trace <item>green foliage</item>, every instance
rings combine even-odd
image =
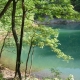
[[[58,58],[62,58],[67,61],[67,60],[72,59],[73,59],[72,57],[65,54],[57,47],[60,45],[58,38],[57,40],[58,37],[58,33],[59,34],[57,29],[53,29],[50,27],[46,27],[43,25],[41,25],[37,23],[35,23],[35,20],[43,20],[41,21],[45,20],[46,17],[50,18],[50,19],[54,17],[59,18],[71,19],[75,20],[79,20],[80,18],[80,14],[76,11],[75,11],[73,6],[70,4],[70,0],[22,0],[24,1],[19,0],[12,0],[12,2],[9,7],[7,6],[8,8],[4,14],[5,15],[1,17],[1,11],[2,13],[2,11],[5,7],[6,3],[10,0],[0,0],[0,15],[1,19],[0,20],[0,29],[2,26],[5,30],[9,31],[10,28],[12,28],[13,35],[15,40],[17,51],[16,72],[17,73],[19,74],[19,77],[21,80],[20,75],[21,77],[19,69],[20,66],[19,62],[20,64],[20,57],[22,49],[22,39],[26,42],[26,44],[27,44],[33,47],[37,46],[41,48],[43,48],[45,46],[49,46],[52,50],[53,51],[56,53],[57,53]],[[15,7],[16,6],[16,12],[15,10],[14,11],[15,15],[12,15],[12,11],[14,8],[13,8],[13,4],[14,2],[14,7]],[[13,38],[10,39],[11,42],[7,42],[11,45],[13,42],[14,44]],[[57,75],[60,75],[58,74],[60,73],[56,72]],[[24,30],[24,35],[23,35],[23,28]],[[16,1],[16,5],[15,5],[15,2],[13,1]],[[25,15],[22,13],[26,13]],[[24,21],[23,19],[25,19],[25,23]],[[18,68],[17,70],[17,66],[19,66]],[[27,60],[29,58],[28,56]],[[22,17],[24,16],[25,18]],[[23,36],[24,36],[24,39],[23,38]],[[23,7],[24,5],[24,9]]]
[[[4,77],[3,76],[0,72],[0,78]]]
[[[33,42],[33,46],[40,46],[38,47],[43,48],[45,46],[49,46],[52,50],[53,51],[56,53],[58,54],[56,55],[60,58],[64,58],[62,59],[67,60],[72,59],[71,56],[68,56],[63,53],[58,47],[58,45],[60,45],[58,38],[57,40],[58,34],[58,30],[50,28],[51,27],[46,27],[42,25],[35,24],[34,19],[35,18],[39,20],[43,19],[41,20],[45,19],[46,15],[47,16],[51,18],[55,17],[58,18],[73,19],[75,20],[76,18],[77,20],[80,19],[80,16],[78,12],[74,10],[74,7],[70,4],[70,0],[25,0],[25,8],[26,12],[25,19],[25,24],[24,28],[25,26],[24,33],[24,41],[28,44],[30,45],[31,41]],[[8,9],[4,15],[0,20],[0,27],[5,27],[3,28],[7,30],[10,29],[11,25],[11,21],[12,7],[12,3],[11,3]],[[16,26],[16,31],[18,35],[18,38],[20,38],[20,33],[19,35],[20,31],[21,27],[20,27],[22,20],[22,11],[21,0],[18,0],[16,8],[16,14],[15,18],[16,22],[15,20],[16,24],[15,22]],[[4,1],[0,0],[1,4],[0,2],[0,13],[3,10],[4,6],[7,2],[9,0],[2,0]],[[13,43],[12,41],[10,44]]]
[[[58,70],[53,68],[51,68],[51,73],[53,73],[54,77],[59,78],[57,79],[61,79],[60,74],[62,73]]]
[[[80,18],[80,16],[78,12],[74,10],[74,7],[70,4],[70,0],[65,1],[67,0],[55,0],[57,1],[53,0],[25,0],[25,8],[26,12],[25,21],[25,27],[30,26],[28,25],[32,26],[30,25],[34,24],[34,18],[38,20],[42,20],[43,21],[47,15],[49,18],[57,17],[55,18],[63,18],[68,19],[79,20]],[[8,9],[4,15],[0,20],[0,27],[4,27],[7,31],[11,26],[11,21],[12,7],[12,2]],[[21,3],[21,2],[22,1],[18,0],[17,6],[16,9],[17,7],[16,12],[16,17],[15,15],[16,21],[16,31],[17,29],[19,34],[19,32],[21,23],[22,19],[21,21],[22,17],[22,10],[21,6],[22,8]],[[3,10],[4,6],[7,2],[8,0],[3,1],[1,0],[0,0],[1,4],[0,2],[0,12]]]
[[[59,34],[57,29],[53,29],[50,27],[40,26],[34,27],[30,26],[32,27],[28,27],[24,30],[26,31],[24,34],[25,38],[24,36],[24,41],[28,44],[30,45],[32,41],[32,45],[35,46],[37,46],[41,48],[43,48],[45,46],[49,46],[52,50],[53,52],[57,53],[57,57],[60,58],[62,58],[67,61],[67,60],[72,59],[74,59],[70,57],[72,56],[68,56],[61,51],[58,47],[59,44],[60,46],[59,40],[56,38],[58,38],[58,34]],[[27,33],[26,34],[26,32],[27,32]]]
[[[74,77],[71,73],[68,78],[65,80],[74,80]]]
[[[5,80],[3,77],[3,76],[0,72],[0,80]]]
[[[73,5],[75,10],[80,12],[80,0],[71,0],[72,5]]]
[[[33,42],[33,46],[40,46],[38,47],[43,48],[45,46],[49,46],[52,50],[53,51],[56,53],[58,54],[56,55],[60,58],[64,58],[62,59],[67,60],[72,59],[71,56],[68,56],[63,53],[58,47],[58,45],[60,45],[58,38],[57,40],[58,34],[58,30],[50,28],[51,27],[46,27],[42,25],[35,24],[34,19],[34,17],[37,17],[37,19],[41,19],[46,17],[47,16],[51,17],[52,18],[54,16],[58,18],[74,19],[75,19],[78,14],[78,12],[77,12],[73,9],[74,7],[70,4],[70,0],[61,0],[57,1],[53,0],[47,0],[49,1],[45,0],[25,0],[25,8],[26,12],[25,21],[24,37],[24,41],[28,44],[30,45],[31,41]],[[11,25],[11,21],[12,7],[12,2],[9,8],[2,18],[1,17],[0,23],[1,25],[0,26],[4,26],[6,30],[10,29]],[[19,39],[20,37],[20,27],[22,20],[21,21],[22,17],[22,10],[21,1],[19,0],[17,4],[16,11],[16,17],[15,15],[16,21],[16,29],[18,37]],[[2,1],[1,5],[0,6],[2,7],[0,11],[2,10],[7,1],[7,0],[6,1]],[[11,43],[13,43],[13,42],[14,41],[10,39],[12,42],[10,42],[9,42],[11,46]]]
[[[48,1],[47,0],[45,1],[45,0],[37,0],[37,1],[35,1],[35,6],[37,10],[36,15],[37,18],[41,19],[42,16],[43,18],[45,17],[48,16],[52,18],[52,17],[56,17],[56,18],[65,18],[65,19],[76,19],[76,18],[79,19],[80,18],[79,16],[80,16],[77,11],[74,10],[74,7],[71,5],[70,0],[48,0]],[[77,16],[78,16],[78,17]],[[79,18],[78,18],[79,17]]]
[[[80,16],[78,12],[74,10],[74,8],[72,4],[71,6],[70,0],[25,0],[25,8],[26,12],[25,21],[25,25],[27,26],[32,23],[33,20],[34,22],[34,18],[41,20],[42,20],[47,16],[51,18],[55,17],[58,18],[72,19],[75,20],[73,19],[77,20],[80,19]],[[12,7],[12,2],[8,9],[4,15],[0,20],[0,23],[3,25],[0,25],[0,27],[3,26],[7,28],[8,30],[8,27],[11,27],[11,21]],[[16,17],[15,15],[16,19],[16,26],[20,28],[19,26],[21,25],[22,13],[21,2],[22,1],[18,0],[17,4]],[[7,2],[8,0],[3,1],[1,0],[0,0],[1,4],[0,2],[0,13],[4,7],[4,6]]]
[[[51,72],[53,75],[53,77],[52,78],[48,77],[49,78],[45,77],[47,78],[43,78],[43,80],[74,80],[74,76],[71,74],[66,78],[64,79],[60,76],[61,72],[57,69],[52,68],[51,71]]]

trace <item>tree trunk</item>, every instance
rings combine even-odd
[[[31,39],[31,42],[28,54],[26,62],[25,74],[25,78],[26,80],[26,76],[28,65],[28,63],[31,51],[33,43]],[[32,36],[32,38],[33,38],[33,37]]]
[[[29,75],[30,77],[32,67],[33,59],[34,47],[33,48],[31,56],[31,62],[29,71]]]
[[[24,20],[25,20],[25,13],[27,12],[25,10],[24,0],[22,0],[22,12],[23,12],[23,15],[22,15],[22,26],[21,26],[20,42],[18,42],[18,39],[14,41],[17,41],[16,44],[17,46],[16,72],[15,72],[15,78],[18,72],[19,79],[21,80],[20,65],[21,64],[21,51],[22,51],[22,42],[23,42]],[[18,42],[18,43],[17,43]]]
[[[21,61],[20,62],[21,54],[19,52],[20,48],[20,44],[18,38],[15,28],[15,19],[16,7],[16,0],[13,0],[13,5],[12,18],[12,30],[13,36],[16,44],[17,54],[16,65],[15,74],[15,78],[18,73],[18,75],[20,80],[21,80],[20,65]]]
[[[19,50],[20,44],[18,44],[17,50],[17,54],[16,63],[15,76],[16,77],[18,73],[18,75],[20,80],[21,80],[21,74],[20,69],[21,59],[20,61],[21,57],[21,53],[20,55]]]

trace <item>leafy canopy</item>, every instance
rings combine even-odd
[[[39,25],[36,23],[34,22],[37,20],[42,20],[48,16],[48,17],[52,18],[56,17],[57,18],[63,18],[68,19],[79,20],[80,16],[80,14],[76,11],[75,11],[73,6],[71,5],[70,0],[25,0],[25,7],[26,13],[25,18],[24,33],[24,41],[28,44],[30,45],[32,41],[33,45],[32,43],[33,46],[38,46],[42,48],[45,46],[49,46],[52,50],[53,52],[54,50],[55,54],[56,52],[59,58],[63,58],[65,60],[72,59],[71,56],[68,56],[61,51],[62,50],[58,49],[58,45],[60,45],[59,40],[57,39],[59,32],[58,34],[58,30],[54,29],[53,29],[50,27],[46,27],[43,25]],[[11,21],[12,7],[12,3],[11,3],[8,9],[4,15],[0,20],[0,27],[2,27],[7,30],[11,27]],[[19,38],[20,36],[19,32],[21,27],[20,28],[22,16],[22,11],[21,0],[18,0],[17,5],[16,14],[15,19],[16,17],[16,29],[18,36]],[[0,13],[3,10],[4,6],[7,2],[9,0],[0,0]]]

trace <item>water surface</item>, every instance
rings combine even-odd
[[[68,62],[70,63],[68,63],[66,62],[61,59],[57,58],[55,53],[53,53],[49,47],[44,47],[43,49],[36,47],[34,52],[33,61],[33,72],[35,72],[35,75],[42,77],[44,76],[42,75],[49,75],[50,71],[51,68],[55,68],[60,70],[62,72],[61,75],[64,78],[69,76],[69,74],[73,74],[75,79],[76,80],[80,80],[80,75],[79,77],[80,71],[80,30],[70,30],[62,29],[59,31],[60,35],[59,33],[59,38],[58,38],[60,41],[61,45],[59,47],[65,54],[70,55],[75,59]],[[17,50],[13,47],[9,47],[9,45],[7,48],[6,46],[2,55],[2,62],[7,66],[13,69],[15,69],[16,53],[15,51]],[[28,46],[23,46],[23,49],[21,59],[22,63],[21,68],[22,70],[25,69],[25,63],[28,51],[29,46],[28,48]]]

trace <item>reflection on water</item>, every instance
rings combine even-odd
[[[60,30],[59,38],[61,45],[59,47],[65,54],[70,55],[75,59],[68,62],[70,63],[65,62],[61,59],[59,59],[57,58],[55,53],[53,53],[49,47],[46,47],[42,49],[38,48],[35,48],[34,54],[33,65],[33,70],[42,70],[46,69],[57,68],[62,72],[62,76],[65,77],[66,77],[70,74],[73,74],[75,78],[75,80],[80,80],[80,75],[79,77],[80,71],[80,63],[79,65],[80,61],[80,30]],[[13,47],[9,49],[9,47],[6,47],[3,53],[2,57],[2,61],[6,64],[8,65],[9,63],[9,67],[13,67],[14,69],[14,65],[16,60],[16,52],[13,51],[15,51],[15,47],[14,49]],[[25,47],[24,45],[21,60],[23,62],[22,65],[22,69],[24,69],[26,58],[28,47]]]

